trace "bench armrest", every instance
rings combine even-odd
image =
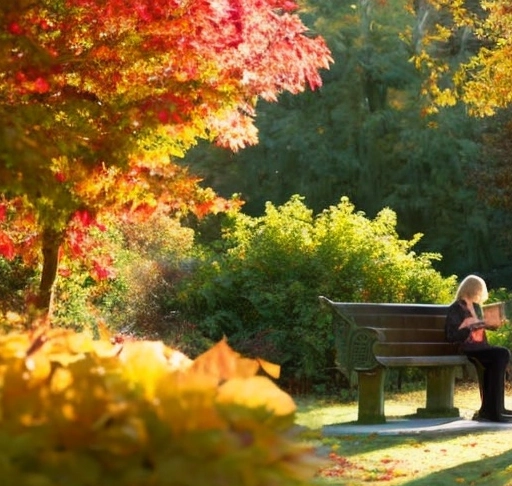
[[[374,344],[378,341],[385,341],[385,335],[379,329],[367,327],[361,327],[357,325],[354,319],[339,310],[333,301],[320,295],[319,300],[324,303],[328,304],[332,312],[336,354],[335,358],[337,367],[348,380],[352,383],[352,375],[354,371],[368,370],[372,370],[380,366],[374,355],[373,350]]]
[[[357,371],[369,371],[375,369],[380,365],[375,356],[373,349],[376,342],[381,342],[385,341],[385,334],[378,329],[367,327],[359,327],[353,331],[350,339],[351,359],[351,369]]]

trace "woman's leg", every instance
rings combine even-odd
[[[480,350],[472,350],[466,354],[477,359],[484,367],[484,372],[482,392],[482,402],[479,416],[483,418],[487,418],[491,420],[498,420],[503,412],[504,408],[504,391],[505,371],[510,359],[510,353],[507,348],[496,346]]]

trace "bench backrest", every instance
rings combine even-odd
[[[413,304],[384,304],[362,303],[333,303],[336,310],[346,316],[351,317],[358,326],[380,329],[385,333],[386,341],[399,342],[445,342],[444,326],[448,306],[444,305]]]
[[[409,303],[405,304],[391,303],[370,303],[336,302],[322,296],[319,300],[328,303],[334,315],[334,333],[336,349],[336,362],[339,369],[349,377],[351,370],[370,370],[379,364],[385,366],[420,366],[455,365],[465,363],[465,357],[459,353],[459,345],[445,341],[445,321],[449,305]],[[483,306],[485,320],[492,325],[499,325],[506,317],[506,303],[498,302]]]
[[[444,305],[416,304],[388,304],[340,303],[340,311],[352,317],[358,326],[379,329],[382,337],[373,345],[373,351],[376,357],[409,357],[458,355],[458,346],[446,341],[444,327],[448,306]]]
[[[448,305],[424,304],[367,303],[356,303],[334,302],[326,299],[340,317],[352,319],[359,328],[369,328],[378,330],[378,338],[373,346],[373,352],[376,358],[383,357],[410,357],[459,355],[457,345],[446,341],[444,328]]]

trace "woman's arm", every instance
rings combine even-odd
[[[445,332],[446,340],[450,342],[463,343],[468,337],[471,331],[470,325],[471,326],[475,324],[475,320],[468,309],[463,307],[459,302],[455,302],[449,307],[445,322]]]

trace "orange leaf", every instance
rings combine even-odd
[[[193,363],[191,369],[194,371],[214,376],[220,381],[222,381],[237,377],[241,378],[253,376],[257,373],[259,366],[257,361],[252,359],[242,358],[240,354],[231,349],[227,343],[225,338],[207,351],[198,357]]]
[[[99,320],[97,323],[97,327],[100,339],[110,341],[112,338],[112,334],[103,320]]]
[[[262,369],[271,377],[275,379],[278,379],[280,375],[280,366],[262,359],[261,358],[257,358],[257,360]]]

